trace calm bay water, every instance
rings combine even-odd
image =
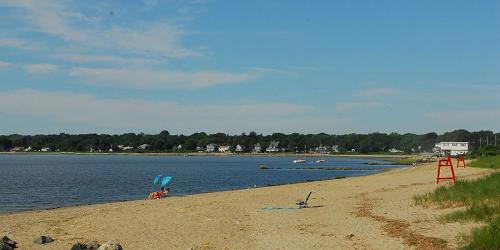
[[[391,165],[370,166],[362,163],[369,162],[379,162],[381,160],[339,157],[326,158],[328,162],[319,164],[314,162],[317,158],[308,158],[308,164],[292,164],[294,157],[242,156],[191,156],[187,157],[177,156],[134,156],[112,155],[10,155],[0,155],[0,212],[17,211],[129,200],[144,199],[152,188],[152,179],[159,174],[172,175],[173,179],[170,185],[172,195],[181,195],[237,189],[289,183],[303,182],[313,180],[333,179],[340,176],[355,176],[375,173],[382,169],[400,167]],[[365,171],[355,170],[299,170],[290,168],[305,167],[346,167],[360,169],[378,169]],[[259,168],[261,164],[282,169],[263,170]]]

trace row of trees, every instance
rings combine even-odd
[[[181,151],[188,152],[197,150],[197,146],[202,148],[211,143],[231,145],[233,149],[238,145],[243,145],[247,152],[252,149],[254,144],[259,143],[264,149],[273,141],[279,141],[279,147],[288,152],[303,151],[305,146],[311,148],[321,145],[329,147],[337,144],[340,152],[354,150],[362,153],[385,152],[393,148],[407,152],[430,152],[436,142],[445,141],[468,141],[473,149],[488,145],[496,145],[496,139],[500,140],[500,134],[495,134],[491,131],[484,131],[470,132],[466,130],[457,130],[439,135],[435,133],[419,134],[408,133],[404,134],[392,133],[388,134],[384,133],[333,135],[323,133],[317,134],[304,134],[294,133],[290,134],[276,133],[269,135],[258,134],[254,132],[238,135],[228,135],[223,133],[207,134],[202,132],[189,135],[172,135],[167,131],[163,131],[159,134],[129,133],[118,135],[96,134],[78,134],[74,135],[62,133],[57,135],[8,135],[0,136],[0,151],[8,151],[17,147],[30,147],[34,150],[39,150],[43,148],[49,148],[53,150],[78,152],[99,151],[107,151],[111,148],[115,151],[119,150],[118,145],[131,146],[136,152],[139,145],[148,144],[147,151],[156,152],[170,152],[176,150],[178,145],[182,145]]]

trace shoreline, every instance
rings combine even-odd
[[[439,216],[462,208],[441,209],[414,205],[413,196],[429,192],[440,186],[448,186],[449,182],[435,184],[436,162],[409,167],[391,169],[382,173],[343,179],[318,181],[284,185],[179,196],[158,200],[141,200],[69,207],[47,210],[27,211],[0,215],[0,225],[10,238],[18,241],[21,249],[40,249],[38,245],[33,244],[33,239],[41,235],[49,235],[56,240],[46,247],[53,249],[69,249],[74,242],[106,241],[110,240],[120,242],[125,249],[278,249],[358,249],[458,248],[457,236],[468,232],[479,224],[474,222],[442,223],[437,220]],[[491,169],[457,168],[456,173],[458,179],[478,178],[493,172]],[[310,209],[296,209],[295,201],[304,199],[310,190],[315,190],[309,201]]]
[[[378,169],[364,169],[334,170],[337,171],[362,171],[373,172],[378,171],[375,173],[369,173],[364,175],[344,176],[338,176],[334,178],[321,179],[315,180],[308,180],[301,182],[297,182],[277,184],[268,184],[264,186],[251,187],[235,189],[224,190],[218,191],[210,191],[190,194],[176,195],[169,196],[169,198],[178,197],[184,197],[207,194],[211,194],[228,192],[244,190],[252,190],[262,188],[269,188],[283,186],[326,181],[333,181],[342,179],[353,178],[357,178],[374,175],[381,174],[387,172],[405,168],[409,167],[411,166],[406,166],[398,168],[387,168],[376,170]],[[31,209],[15,211],[0,211],[0,215],[21,213],[38,212],[77,207],[84,207],[88,206],[101,205],[132,202],[142,201],[146,200],[145,198],[143,199],[121,200],[117,201],[113,201],[98,203],[77,204],[68,206],[62,206],[45,208]],[[323,169],[267,169],[262,171],[286,170],[299,171],[320,171]],[[325,171],[333,171],[331,170],[322,170]]]
[[[315,157],[323,157],[327,158],[334,157],[344,157],[367,158],[389,158],[387,159],[399,158],[419,157],[418,155],[406,154],[319,154],[313,153],[315,154],[277,153],[203,153],[199,152],[179,153],[162,152],[156,153],[147,153],[105,152],[98,153],[90,152],[0,152],[0,155],[70,155],[108,156],[116,155],[119,156],[181,156],[185,157],[202,156],[227,157],[232,156],[237,157],[246,156],[250,157],[254,156],[277,157],[302,157],[306,156]]]

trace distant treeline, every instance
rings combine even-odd
[[[401,150],[407,153],[416,152],[430,152],[436,142],[445,141],[460,141],[469,142],[472,148],[477,148],[488,145],[495,145],[496,138],[500,143],[500,134],[495,134],[491,131],[484,131],[470,132],[466,130],[457,130],[439,135],[435,133],[419,134],[408,133],[404,134],[392,133],[388,134],[384,133],[333,135],[323,133],[317,134],[304,134],[294,133],[290,134],[276,133],[269,135],[256,134],[256,132],[244,133],[240,135],[229,135],[222,133],[209,134],[201,132],[188,135],[172,135],[167,131],[163,131],[159,134],[129,133],[119,135],[97,134],[67,134],[63,133],[56,135],[8,135],[0,136],[0,151],[6,151],[30,147],[34,151],[51,151],[92,152],[105,151],[122,151],[124,146],[130,148],[126,151],[135,152],[191,152],[205,149],[207,144],[230,145],[233,151],[237,145],[242,146],[244,152],[249,152],[253,149],[255,144],[259,143],[263,150],[273,141],[279,141],[279,148],[286,152],[303,152],[306,145],[309,150],[322,145],[330,149],[334,144],[339,152],[347,152],[352,151],[364,153],[386,152],[391,149]],[[148,144],[147,149],[139,149],[138,146]]]

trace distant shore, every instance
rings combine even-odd
[[[32,240],[41,235],[49,235],[56,240],[45,247],[52,249],[70,249],[74,242],[104,242],[110,240],[120,242],[125,249],[323,249],[404,249],[408,248],[425,249],[457,248],[457,236],[478,225],[474,222],[441,224],[435,217],[452,209],[439,209],[430,207],[414,206],[412,197],[432,190],[447,183],[435,184],[435,162],[388,171],[368,176],[258,188],[182,196],[150,201],[143,200],[4,214],[0,214],[0,224],[4,233],[19,243],[20,249],[41,249]],[[456,171],[458,178],[475,178],[488,174],[490,170],[471,168],[461,168]],[[314,190],[307,209],[297,209],[295,201],[304,199],[310,190]]]
[[[142,153],[130,152],[40,152],[32,151],[30,152],[0,152],[0,154],[5,154],[34,155],[49,155],[53,154],[70,155],[113,155],[136,156],[260,156],[293,157],[345,157],[368,158],[401,158],[418,157],[418,155],[404,154],[335,154],[321,154],[313,153],[315,154],[291,153],[218,153],[196,152],[177,153],[169,152],[146,152]]]

